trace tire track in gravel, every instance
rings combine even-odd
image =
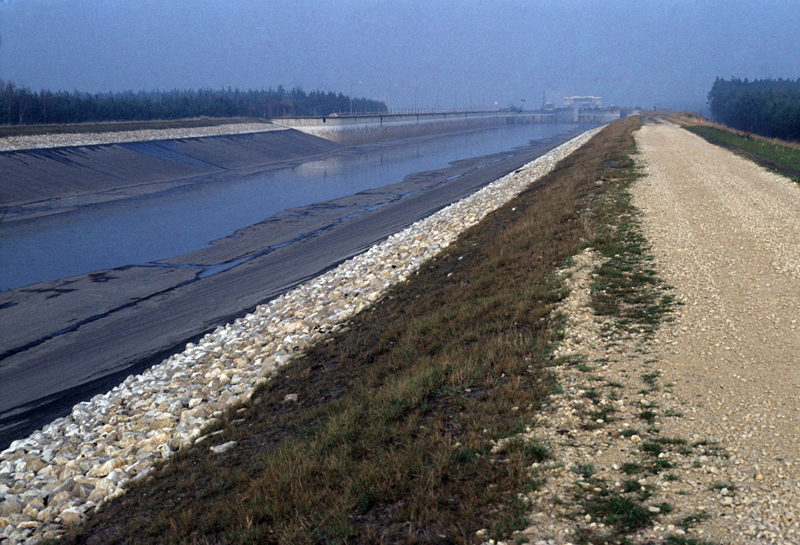
[[[737,490],[727,524],[720,528],[723,543],[800,543],[800,449],[797,442],[800,429],[800,210],[800,186],[726,150],[721,149],[674,125],[647,125],[635,135],[646,176],[633,187],[634,203],[643,213],[643,225],[664,281],[675,288],[684,304],[676,313],[676,322],[659,330],[656,352],[662,362],[664,382],[674,382],[675,395],[686,403],[693,418],[670,419],[665,434],[702,435],[719,441],[731,454]]]

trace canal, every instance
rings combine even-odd
[[[401,182],[411,174],[443,168],[456,161],[498,153],[552,138],[578,128],[572,124],[533,124],[504,126],[463,133],[436,135],[349,148],[332,156],[277,170],[271,169],[237,177],[208,175],[164,191],[80,207],[60,213],[23,220],[0,222],[0,291],[128,265],[145,265],[210,247],[213,242],[288,209],[309,206]]]

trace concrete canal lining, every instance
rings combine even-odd
[[[165,140],[146,141],[1,152],[0,160],[0,222],[57,212],[78,206],[164,190],[175,184],[205,176],[235,171],[240,172],[272,165],[278,167],[339,151],[342,145],[294,130],[281,129],[265,132]]]
[[[557,122],[556,115],[552,113],[527,112],[473,111],[455,111],[451,112],[354,115],[295,118],[274,120],[274,122],[300,131],[336,142],[348,145],[400,138],[406,138],[445,132],[471,130],[506,125]],[[571,118],[563,122],[575,122]]]

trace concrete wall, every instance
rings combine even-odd
[[[581,110],[578,114],[578,123],[604,124],[609,123],[621,118],[621,110]]]
[[[421,114],[398,114],[295,118],[273,120],[273,122],[316,136],[343,144],[354,144],[422,135],[511,124],[536,123],[553,123],[556,117],[550,113],[516,113],[491,111],[493,112],[456,112]]]

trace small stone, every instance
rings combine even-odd
[[[80,511],[74,508],[69,508],[61,512],[60,516],[62,523],[67,527],[72,527],[78,523],[79,523],[83,515]]]
[[[37,458],[33,458],[27,461],[26,470],[30,472],[36,472],[43,468],[45,464],[41,459]]]
[[[6,497],[2,503],[0,503],[0,516],[8,516],[17,514],[21,513],[25,506],[23,502],[16,498],[12,498]]]
[[[236,445],[236,441],[230,441],[219,445],[210,447],[210,450],[216,454],[221,454],[226,452],[231,449]]]
[[[25,515],[31,518],[32,519],[38,519],[39,509],[31,504],[27,504],[29,505],[26,505],[22,512],[24,516]]]
[[[104,477],[108,475],[115,469],[120,467],[124,465],[124,461],[118,458],[112,458],[101,465],[93,468],[89,471],[87,475],[91,477]]]

